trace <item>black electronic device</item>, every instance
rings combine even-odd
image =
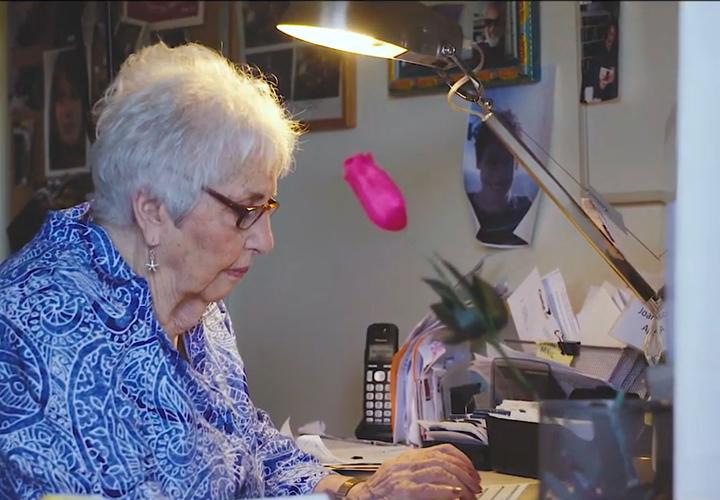
[[[357,438],[371,440],[392,441],[390,374],[392,359],[398,348],[398,329],[396,325],[388,323],[373,323],[367,328],[363,376],[363,396],[362,419],[355,432]]]

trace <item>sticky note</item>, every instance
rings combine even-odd
[[[536,342],[537,347],[536,356],[566,365],[566,366],[570,366],[573,360],[573,356],[562,354],[562,353],[557,343],[547,342]]]

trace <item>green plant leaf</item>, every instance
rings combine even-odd
[[[447,301],[460,307],[464,306],[462,298],[458,296],[454,289],[449,285],[436,279],[428,278],[423,278],[423,281],[429,285],[443,300],[443,302]]]

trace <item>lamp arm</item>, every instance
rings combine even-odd
[[[482,84],[457,56],[455,49],[446,45],[441,51],[442,55],[448,58],[464,73],[464,77],[451,86],[451,93],[456,94],[468,101],[476,103],[481,109],[480,115],[485,125],[489,127],[545,193],[561,211],[574,227],[603,258],[610,267],[623,281],[647,306],[656,316],[660,307],[661,297],[628,260],[620,250],[592,220],[560,182],[524,144],[514,136],[492,112],[492,102],[484,96],[484,88]],[[472,89],[463,93],[458,91],[467,82],[472,83]]]
[[[603,258],[615,272],[655,313],[660,299],[654,289],[608,238],[604,232],[600,230],[567,190],[562,185],[542,164],[528,148],[518,140],[490,110],[485,110],[490,114],[485,121],[485,126],[489,127],[542,189],[545,194],[549,197],[578,231]]]

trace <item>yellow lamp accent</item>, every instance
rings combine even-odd
[[[276,28],[293,37],[315,44],[347,52],[389,59],[394,58],[406,52],[405,48],[379,40],[370,36],[341,29],[319,27],[303,25],[279,24]]]

